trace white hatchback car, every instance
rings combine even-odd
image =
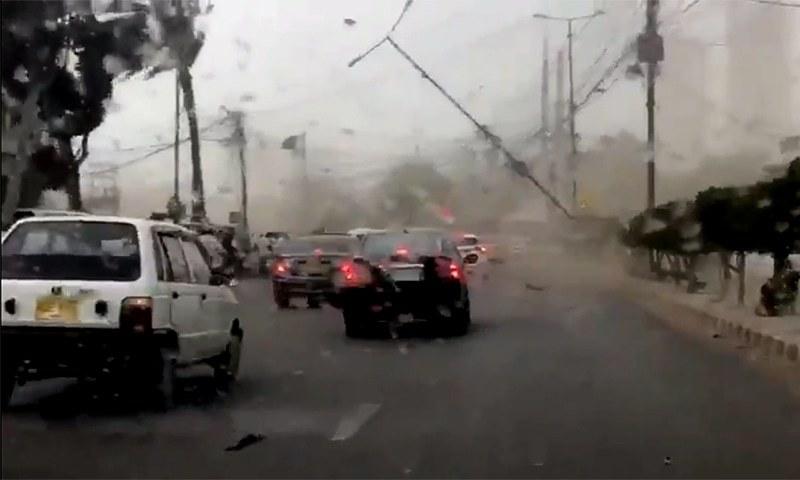
[[[175,368],[200,363],[210,364],[221,387],[227,387],[238,372],[243,335],[237,299],[228,285],[229,278],[211,271],[204,248],[193,232],[177,225],[149,220],[94,216],[64,216],[60,217],[34,217],[21,220],[11,227],[2,243],[2,403],[7,406],[16,384],[30,380],[57,377],[100,378],[113,376],[128,383],[142,381],[158,386],[165,408],[173,403]]]

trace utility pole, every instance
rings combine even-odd
[[[557,17],[538,13],[533,15],[534,18],[547,20],[562,21],[567,23],[568,55],[569,98],[569,103],[568,118],[570,130],[570,152],[567,164],[570,173],[571,181],[571,208],[574,213],[577,209],[577,186],[576,175],[578,155],[577,148],[577,137],[575,129],[575,119],[576,107],[574,99],[573,56],[573,22],[577,20],[587,20],[605,13],[601,10],[598,10],[589,15],[570,17]]]
[[[575,127],[575,117],[576,109],[574,99],[573,57],[573,32],[572,25],[573,19],[567,20],[568,28],[568,67],[569,89],[569,117],[570,139],[570,155],[567,163],[569,168],[571,183],[571,207],[573,213],[577,208],[577,183],[576,179],[577,155],[577,141]]]
[[[541,143],[544,162],[548,169],[548,182],[551,189],[555,189],[556,177],[555,165],[550,152],[550,143],[551,137],[549,117],[550,104],[549,95],[549,50],[547,33],[543,37],[542,52],[541,93],[540,105],[541,115],[541,128],[542,134]],[[549,204],[548,213],[552,218],[554,210],[552,204]]]
[[[239,164],[241,181],[241,205],[240,209],[241,221],[241,226],[244,233],[249,235],[248,208],[247,179],[247,169],[245,156],[246,138],[244,129],[243,112],[239,111],[231,111],[230,115],[234,123],[233,141],[238,147]]]
[[[179,182],[179,167],[180,133],[180,86],[178,73],[176,69],[175,76],[175,113],[174,144],[174,196],[176,203],[180,201]]]
[[[565,110],[564,103],[564,58],[563,49],[558,50],[556,60],[556,93],[554,119],[554,129],[555,157],[560,158],[563,152],[563,141],[565,137],[564,126],[564,114]],[[562,184],[562,180],[559,176],[562,170],[557,166],[553,169],[556,171],[556,180],[557,184],[554,188],[556,195],[563,195],[564,189]],[[554,165],[557,164],[554,159]]]
[[[638,61],[647,64],[646,76],[647,84],[647,148],[648,152],[647,169],[647,207],[652,209],[655,205],[655,80],[658,62],[664,59],[663,39],[658,33],[658,18],[659,0],[647,0],[645,30],[638,38]]]

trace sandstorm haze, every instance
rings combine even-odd
[[[201,129],[224,117],[221,106],[243,110],[248,138],[248,181],[253,229],[293,228],[291,210],[296,207],[301,166],[291,153],[280,148],[283,138],[306,131],[308,171],[317,196],[310,216],[322,220],[343,194],[354,202],[375,201],[374,192],[390,170],[402,163],[430,163],[457,185],[480,178],[474,186],[490,196],[497,190],[516,192],[521,200],[496,214],[544,217],[545,209],[541,194],[503,171],[488,173],[487,145],[475,136],[474,127],[391,49],[379,49],[353,69],[346,63],[379,38],[395,19],[404,1],[225,1],[198,22],[207,39],[193,70]],[[599,79],[607,78],[577,115],[577,131],[580,136],[579,196],[595,214],[625,215],[644,206],[645,79],[624,74],[635,57],[630,54],[616,71],[607,71],[644,25],[644,1],[417,1],[394,36],[415,58],[483,123],[489,125],[536,174],[546,174],[538,140],[532,136],[541,125],[540,95],[543,35],[549,36],[550,114],[556,102],[556,51],[566,45],[566,25],[534,19],[531,14],[578,15],[601,9],[607,13],[588,22],[576,22],[574,57],[576,101],[584,99]],[[746,183],[760,178],[763,165],[781,161],[777,142],[800,131],[800,9],[778,9],[745,0],[663,0],[660,15],[666,53],[657,81],[656,140],[658,172],[657,201],[685,196],[714,183]],[[91,135],[91,153],[84,170],[136,159],[149,152],[151,145],[172,141],[175,76],[169,71],[150,79],[134,78],[117,83],[107,120]],[[202,154],[209,216],[220,222],[239,204],[238,172],[235,149],[221,141],[230,135],[230,126],[220,124],[203,132]],[[137,216],[163,209],[172,189],[172,152],[168,150],[119,170],[123,213]],[[190,189],[189,146],[182,145],[182,194],[188,197]]]

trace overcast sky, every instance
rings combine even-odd
[[[387,44],[352,69],[347,67],[348,61],[379,39],[395,20],[405,0],[216,0],[213,12],[197,21],[208,37],[193,70],[201,128],[221,118],[220,105],[245,110],[251,156],[269,156],[274,180],[292,171],[277,167],[286,161],[285,152],[275,151],[282,137],[307,130],[309,148],[340,150],[342,154],[333,165],[314,165],[319,169],[339,166],[353,172],[365,161],[377,162],[373,154],[383,151],[385,156],[413,153],[416,146],[471,137],[473,127]],[[579,87],[599,75],[643,25],[644,11],[640,0],[417,0],[395,34],[395,39],[480,120],[495,127],[501,136],[517,136],[538,129],[543,32],[549,30],[551,57],[565,43],[565,25],[531,18],[537,12],[564,15],[587,14],[600,7],[608,12],[585,27],[576,22],[575,77]],[[170,141],[173,135],[174,73],[168,72],[149,80],[130,79],[115,85],[113,107],[106,120],[91,136],[92,154],[86,166],[130,160],[147,153],[148,149],[116,150]],[[594,101],[578,117],[578,127],[586,146],[596,137],[626,129],[643,139],[645,133],[643,82],[618,78],[611,90]],[[680,35],[712,42],[724,39],[724,26],[718,8],[720,0],[704,0],[682,15],[687,0],[663,0],[662,18],[665,35]],[[226,183],[231,174],[230,150],[217,143],[203,142],[203,157],[210,183]],[[171,184],[164,166],[173,155],[169,150],[144,162],[133,170],[162,174],[148,179],[151,184]],[[725,88],[713,75],[704,90],[712,96]],[[231,133],[225,126],[209,130],[204,137],[217,140]],[[726,61],[724,47],[711,51],[710,65]],[[793,76],[800,70],[800,48],[795,46],[790,58],[796,59]],[[797,105],[800,100],[796,90],[789,99]],[[800,12],[788,11],[785,15],[794,15],[800,26]],[[347,26],[343,18],[353,18],[355,25]],[[342,129],[351,129],[355,135],[342,134]],[[795,126],[781,125],[788,133]],[[752,4],[755,14],[764,10]]]

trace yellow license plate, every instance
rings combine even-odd
[[[78,301],[55,297],[46,297],[38,300],[36,308],[35,319],[41,321],[53,321],[69,323],[76,323],[78,320]]]

